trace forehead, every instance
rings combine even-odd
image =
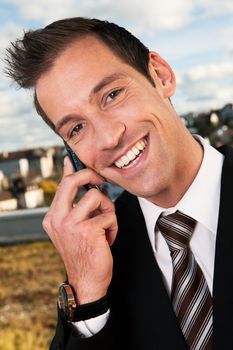
[[[54,115],[63,114],[67,112],[61,109],[72,109],[75,103],[85,100],[92,89],[105,76],[121,72],[129,72],[134,69],[126,64],[117,56],[100,40],[92,36],[87,36],[75,42],[63,51],[56,59],[50,70],[42,75],[38,80],[36,86],[36,92],[38,100],[47,115],[52,119]]]
[[[112,64],[117,64],[123,63],[121,59],[117,56],[115,54],[108,46],[95,36],[84,36],[83,38],[79,39],[72,43],[58,55],[49,71],[44,73],[38,80],[36,87],[40,84],[40,82],[47,79],[51,76],[64,74],[70,73],[73,70],[81,75],[82,71],[86,73],[89,69],[96,69],[100,70],[101,66],[103,70]],[[104,62],[105,66],[102,66]],[[72,72],[74,75],[74,71]]]
[[[111,49],[100,40],[92,36],[87,36],[73,43],[63,51],[60,54],[55,60],[51,68],[38,79],[35,87],[39,101],[41,92],[46,90],[52,87],[62,89],[64,85],[69,83],[72,84],[83,83],[83,86],[87,86],[89,82],[98,78],[109,70],[116,70],[122,66],[126,66],[121,59],[113,53]]]

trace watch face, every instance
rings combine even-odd
[[[71,319],[73,314],[73,310],[76,306],[74,295],[70,286],[64,283],[59,287],[59,291],[58,304],[59,308],[63,314],[66,318]]]
[[[59,307],[63,312],[65,314],[67,313],[68,303],[66,292],[62,284],[59,288],[59,292],[58,303]]]

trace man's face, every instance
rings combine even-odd
[[[56,127],[57,131],[79,157],[81,161],[111,182],[115,183],[132,193],[146,198],[156,203],[159,197],[176,184],[181,169],[181,146],[179,141],[183,131],[182,124],[175,112],[169,100],[171,89],[166,87],[171,73],[169,67],[157,60],[155,55],[150,57],[149,69],[155,86],[144,76],[115,56],[107,46],[94,37],[86,37],[66,49],[56,60],[51,70],[40,77],[36,86],[36,91],[38,100],[44,110]]]

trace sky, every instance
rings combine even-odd
[[[34,147],[41,147],[62,144],[58,136],[54,134],[34,111],[32,100],[33,91],[20,89],[4,74],[4,59],[7,47],[29,29],[38,29],[56,20],[67,17],[78,16],[93,17],[113,21],[129,30],[135,35],[152,51],[156,51],[170,64],[176,76],[177,84],[176,92],[172,99],[174,107],[179,115],[191,112],[204,112],[214,109],[222,108],[226,103],[233,103],[233,0],[72,0],[0,0],[0,24],[1,28],[0,41],[0,152],[11,151]]]

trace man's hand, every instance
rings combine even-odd
[[[47,213],[43,221],[43,226],[62,258],[67,272],[69,282],[75,291],[78,303],[82,304],[97,300],[106,294],[109,285],[112,277],[113,260],[109,246],[113,243],[117,233],[117,222],[114,205],[110,199],[98,190],[94,188],[89,190],[75,205],[73,205],[76,194],[79,187],[87,183],[94,184],[103,184],[103,179],[97,174],[89,169],[84,169],[78,172],[74,172],[73,167],[68,157],[65,158],[64,174],[50,208]]]

